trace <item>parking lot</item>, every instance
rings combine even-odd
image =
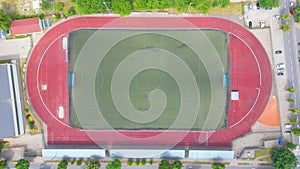
[[[244,18],[246,23],[245,23],[249,28],[249,22],[252,22],[252,27],[253,29],[258,28],[260,28],[261,24],[261,22],[264,22],[264,28],[270,26],[270,19],[279,19],[279,12],[278,8],[264,9],[266,8],[258,8],[256,3],[252,3],[250,4],[244,5],[244,12],[245,10]]]

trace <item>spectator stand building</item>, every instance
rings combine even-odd
[[[18,72],[16,64],[12,63],[7,63],[5,64],[0,64],[0,120],[0,138],[18,137],[19,136],[23,134],[24,134],[24,129],[22,109],[21,99],[21,95],[19,85],[19,79]]]

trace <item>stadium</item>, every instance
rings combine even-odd
[[[142,17],[89,16],[68,19],[49,29],[34,48],[28,61],[26,75],[27,92],[31,105],[46,126],[45,137],[48,145],[98,145],[104,147],[110,147],[193,146],[211,146],[230,147],[233,140],[249,132],[253,124],[258,119],[268,103],[272,86],[272,80],[271,67],[265,50],[256,37],[241,25],[225,19],[210,17],[198,17],[192,16],[180,17],[176,16]]]

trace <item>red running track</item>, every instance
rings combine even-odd
[[[272,80],[271,67],[266,53],[263,47],[253,34],[243,27],[231,21],[219,18],[207,17],[130,17],[123,18],[114,17],[81,17],[67,20],[57,25],[47,32],[33,49],[28,64],[26,76],[27,90],[30,101],[34,109],[42,120],[47,126],[47,143],[50,145],[118,145],[128,145],[161,146],[165,145],[194,146],[230,146],[232,141],[236,138],[250,132],[251,125],[258,119],[268,102],[271,90]],[[228,128],[221,130],[208,132],[202,131],[193,131],[189,132],[175,131],[129,131],[125,130],[113,131],[84,131],[70,127],[68,121],[68,94],[67,72],[68,64],[65,53],[62,49],[62,37],[67,36],[70,31],[82,28],[104,28],[204,28],[221,30],[230,33],[230,89],[239,90],[240,94],[240,101],[230,101],[228,108]],[[63,120],[58,119],[58,106],[63,106],[65,111]],[[42,85],[47,85],[47,90],[42,90]]]

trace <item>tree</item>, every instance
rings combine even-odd
[[[41,7],[43,10],[50,10],[52,7],[52,5],[50,1],[46,0],[42,0]]]
[[[152,165],[153,163],[153,159],[150,159],[149,164]]]
[[[61,14],[59,13],[58,13],[54,14],[54,15],[56,19],[60,19],[61,18]]]
[[[281,19],[285,20],[289,20],[291,15],[288,13],[284,14],[282,14],[281,17]]]
[[[57,11],[62,11],[64,6],[64,3],[62,2],[58,2],[60,3],[54,3],[54,9]]]
[[[170,165],[168,161],[166,160],[161,160],[161,162],[159,164],[158,169],[170,169]]]
[[[213,169],[225,169],[225,164],[223,164],[218,162],[214,162],[214,164],[213,162],[211,166],[212,168]]]
[[[287,32],[291,30],[291,28],[290,24],[283,24],[282,23],[281,28],[284,32]]]
[[[112,4],[111,9],[113,12],[121,14],[120,15],[120,16],[124,16],[129,15],[132,11],[132,7],[129,1],[130,0],[112,0]]]
[[[133,4],[133,8],[136,10],[146,10],[147,8],[147,0],[134,0]]]
[[[2,10],[0,10],[0,29],[4,30],[8,30],[10,27],[11,21],[12,23],[12,18],[6,13]]]
[[[81,166],[82,165],[82,161],[81,160],[77,160],[76,162],[76,166]]]
[[[73,3],[75,11],[79,14],[86,14],[101,13],[99,12],[105,13],[106,11],[106,9],[103,3],[105,1],[108,6],[110,5],[111,1],[112,0],[74,0],[74,3]]]
[[[294,103],[295,102],[294,99],[288,98],[287,101],[291,103]]]
[[[291,85],[288,89],[287,87],[287,91],[294,93],[296,93],[296,89],[292,86]]]
[[[295,5],[297,6],[293,7],[293,12],[296,14],[300,14],[300,5]]]
[[[143,166],[147,165],[146,164],[146,159],[142,159],[141,164]]]
[[[293,108],[288,109],[292,112],[290,113],[297,115],[299,113],[299,109],[295,107]]]
[[[141,165],[140,164],[140,159],[136,159],[135,164],[137,166]]]
[[[211,1],[209,0],[202,0],[198,2],[196,6],[196,10],[197,9],[203,13],[208,13],[209,8],[210,10],[211,5]]]
[[[57,169],[67,169],[68,163],[66,160],[63,160],[58,164]]]
[[[107,164],[106,169],[121,169],[122,163],[121,164],[120,160],[116,159],[115,160]]]
[[[298,146],[290,142],[287,142],[286,145],[287,148],[291,150],[295,150],[297,147]]]
[[[178,160],[174,162],[171,166],[172,169],[182,169],[183,168],[183,164],[179,161]]]
[[[24,159],[19,159],[17,162],[17,164],[15,166],[16,169],[29,169],[30,163],[30,162]]]
[[[292,130],[293,134],[297,135],[295,136],[300,136],[300,128],[296,127],[298,128],[293,128]]]
[[[5,160],[0,160],[0,169],[5,169],[7,166],[7,161]]]
[[[290,150],[284,149],[278,149],[274,150],[271,156],[272,162],[275,169],[291,169],[296,167],[297,165],[297,159],[294,154]]]
[[[262,8],[266,8],[267,6],[267,8],[278,7],[279,5],[279,0],[258,0],[258,2]]]
[[[73,6],[71,7],[67,10],[66,10],[64,14],[66,15],[64,16],[72,16],[76,14],[76,12]]]
[[[297,14],[295,18],[295,22],[299,23],[300,21],[300,14]]]
[[[221,6],[223,8],[227,7],[230,3],[230,0],[223,0]]]
[[[94,159],[90,159],[86,161],[86,169],[99,169],[101,166],[98,160]]]
[[[299,123],[298,119],[296,118],[293,118],[289,119],[291,124],[293,124],[294,125]]]
[[[132,166],[133,162],[133,160],[132,159],[128,159],[127,164],[128,166]]]

